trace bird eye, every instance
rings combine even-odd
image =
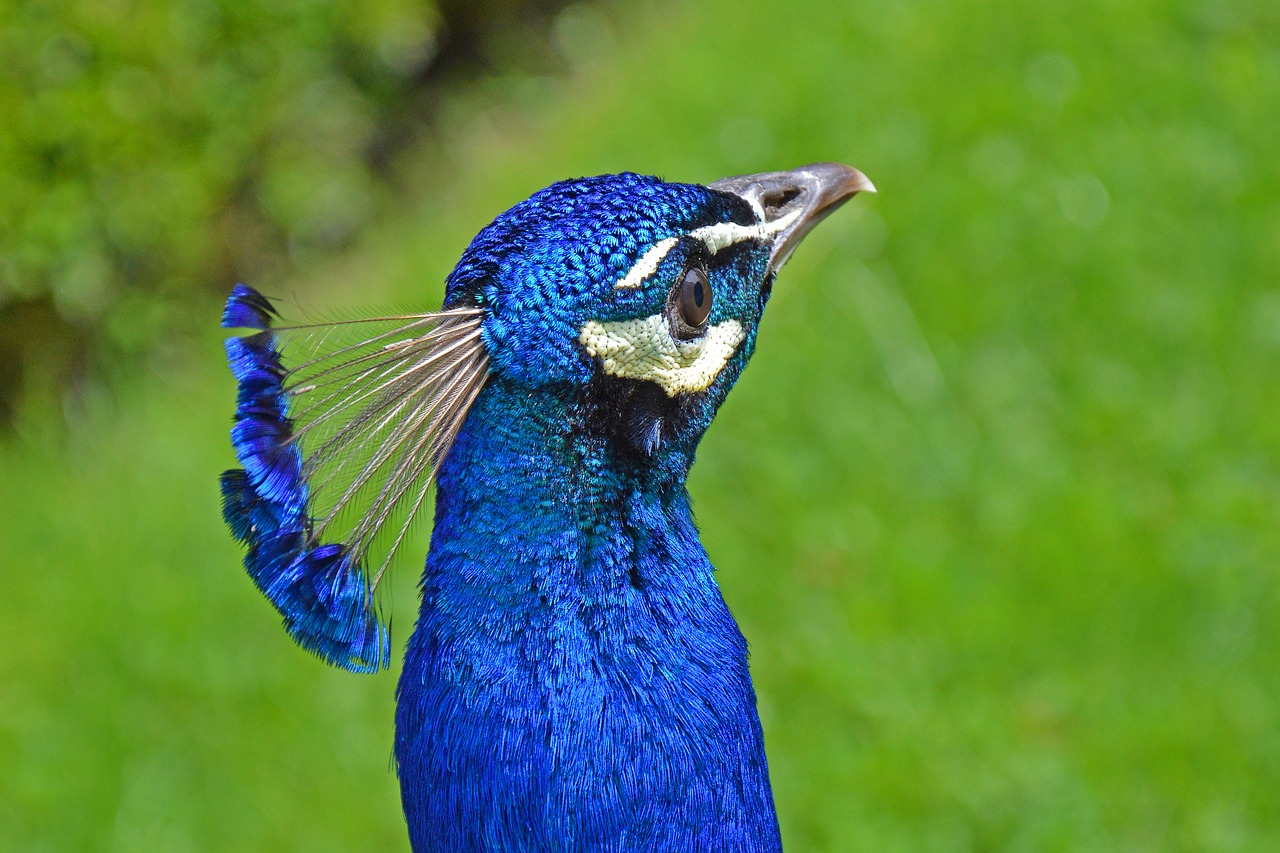
[[[674,302],[677,316],[677,337],[686,339],[700,336],[705,331],[713,301],[713,292],[705,270],[698,266],[688,268],[684,275]]]

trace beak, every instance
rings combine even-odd
[[[846,165],[828,162],[812,164],[788,171],[771,172],[723,178],[708,185],[710,189],[735,195],[745,200],[762,215],[766,239],[772,239],[770,269],[776,273],[786,262],[796,247],[813,228],[841,205],[860,191],[875,192],[875,187],[867,177],[857,170]]]

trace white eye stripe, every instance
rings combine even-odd
[[[724,222],[701,227],[689,232],[688,236],[703,243],[710,254],[714,254],[729,246],[749,240],[765,239],[789,226],[801,211],[797,210],[772,222],[764,221],[752,225]],[[621,280],[614,285],[615,289],[636,289],[654,272],[679,241],[678,237],[669,237],[657,242],[646,251]],[[757,214],[763,219],[763,210],[757,210]]]
[[[714,254],[727,247],[747,240],[758,239],[766,239],[776,232],[785,229],[800,212],[798,210],[776,220],[757,223],[752,225],[743,225],[731,222],[724,222],[702,227],[690,232],[690,236],[704,243],[710,253]]]
[[[666,256],[678,243],[678,238],[670,237],[656,243],[646,251],[621,280],[614,285],[615,289],[634,289],[639,287],[643,281],[655,272],[661,262]]]

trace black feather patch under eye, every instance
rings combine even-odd
[[[649,457],[656,455],[682,422],[682,411],[691,398],[686,394],[673,398],[666,395],[659,386],[651,382],[613,377],[601,373],[592,381],[585,398],[586,405],[582,410],[581,428],[584,433],[598,436],[626,455]]]
[[[646,456],[653,456],[661,446],[665,416],[668,405],[668,399],[662,391],[648,382],[639,387],[633,396],[628,414],[628,437],[633,447]]]

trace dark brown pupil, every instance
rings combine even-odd
[[[710,286],[703,271],[694,267],[687,272],[684,279],[681,303],[681,313],[686,324],[691,327],[699,328],[706,324],[710,312],[712,297]]]

